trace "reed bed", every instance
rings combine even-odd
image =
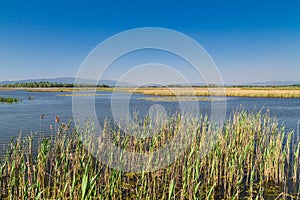
[[[70,93],[66,94],[67,93],[61,94],[56,95],[58,96],[74,97],[72,96],[80,97],[90,97],[101,96],[105,96],[105,94],[101,94],[87,93],[78,93],[72,92],[74,93]]]
[[[72,88],[68,87],[56,87],[52,88],[48,87],[50,88],[20,88],[26,90],[28,92],[73,92],[74,90],[78,90],[77,89],[70,87]]]
[[[3,103],[16,103],[20,101],[22,101],[18,98],[10,97],[0,97],[0,102]]]
[[[273,98],[300,98],[300,86],[272,87],[263,86],[261,87],[225,87],[225,91],[221,88],[215,87],[213,88],[201,87],[146,87],[134,88],[136,87],[111,87],[107,88],[103,87],[95,88],[86,87],[64,88],[6,88],[0,87],[0,90],[25,90],[29,92],[59,92],[88,91],[92,91],[96,89],[97,91],[118,92],[137,93],[146,95],[161,96],[217,96],[240,97],[250,97]],[[210,89],[214,91],[210,94]]]
[[[104,165],[89,153],[97,151],[96,146],[91,145],[92,151],[88,151],[81,138],[95,134],[92,124],[87,124],[81,129],[76,128],[69,133],[64,132],[61,126],[53,137],[40,139],[37,153],[33,148],[33,136],[12,140],[6,155],[0,166],[0,199],[124,199],[270,199],[299,198],[299,155],[300,142],[293,140],[293,132],[285,132],[284,127],[278,126],[278,122],[267,114],[238,111],[233,114],[224,126],[220,127],[209,121],[207,116],[191,117],[178,114],[162,122],[162,127],[156,130],[150,117],[139,122],[145,127],[143,131],[136,133],[141,136],[150,129],[158,132],[151,137],[142,137],[138,138],[125,134],[116,126],[105,123],[103,133],[116,145],[124,149],[141,153],[155,150],[164,146],[176,136],[189,134],[189,146],[171,165],[154,171],[137,173],[120,171]],[[130,158],[119,158],[124,162],[134,165],[137,161]],[[128,131],[139,131],[133,126],[128,128]],[[203,154],[203,150],[208,144],[211,148]],[[213,134],[215,140],[209,140]],[[179,142],[185,143],[186,139]],[[289,188],[297,188],[293,190]]]
[[[29,92],[74,92],[91,91],[97,90],[100,91],[114,91],[114,88],[112,87],[100,87],[94,88],[96,87],[49,87],[47,88],[20,88],[18,89],[23,89]],[[119,89],[121,90],[120,87]],[[14,89],[13,87],[12,89]]]
[[[142,100],[151,101],[214,101],[215,99],[200,97],[181,96],[179,97],[173,96],[169,96],[167,97],[147,97],[141,98]]]
[[[146,95],[163,96],[210,96],[212,95],[217,96],[240,97],[255,97],[278,98],[300,98],[300,87],[280,87],[276,88],[268,87],[247,88],[239,87],[227,87],[223,90],[220,88],[210,88],[214,91],[211,94],[209,88],[202,87],[186,88],[182,87],[180,88],[136,88],[138,89],[123,88],[123,91],[127,92],[138,93]]]

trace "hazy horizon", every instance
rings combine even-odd
[[[264,85],[275,83],[279,85],[281,84],[284,85],[300,84],[300,81],[294,80],[290,81],[269,81],[255,82],[235,83],[224,83],[224,85],[256,85],[254,84],[260,85],[260,84]],[[65,79],[72,78],[76,79],[76,77],[47,77],[45,78],[34,78],[24,79],[6,80],[2,80],[1,79],[0,84],[6,82],[25,82],[31,80],[36,80],[40,81],[41,80],[46,81],[50,80],[51,81],[57,79]],[[145,86],[145,85],[137,83],[131,82],[121,82],[121,85],[119,86],[126,86],[128,83],[128,86]],[[174,82],[166,82],[161,84],[168,85],[186,85],[186,83]],[[192,82],[188,85],[205,85],[205,82]],[[118,82],[118,80],[110,79],[101,79],[100,84],[102,84],[101,81],[107,82],[108,81],[114,82]],[[89,81],[97,83],[97,82],[100,83],[96,80],[89,80]],[[153,84],[149,83],[149,85],[161,85],[159,84]],[[82,81],[82,83],[87,83],[89,84],[91,82],[86,82]],[[69,83],[63,81],[60,83]]]

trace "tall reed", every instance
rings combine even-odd
[[[152,130],[158,133],[150,137],[135,137],[126,134],[119,128],[108,123],[104,125],[103,134],[107,135],[114,144],[124,149],[141,153],[145,152],[154,151],[164,146],[176,136],[191,133],[186,151],[179,155],[174,163],[162,169],[148,172],[125,172],[108,167],[95,158],[90,152],[97,152],[97,146],[92,143],[87,147],[82,139],[90,134],[94,134],[93,123],[88,123],[81,129],[75,128],[71,133],[63,132],[63,126],[59,126],[55,136],[48,138],[42,138],[39,144],[37,152],[35,152],[32,145],[34,137],[29,136],[12,140],[6,156],[2,161],[0,167],[0,199],[92,199],[96,198],[105,199],[236,199],[244,198],[259,199],[274,199],[278,197],[296,197],[300,195],[297,189],[299,182],[299,152],[300,142],[292,140],[293,132],[285,132],[284,128],[279,126],[276,120],[271,118],[267,114],[239,111],[234,113],[222,127],[214,126],[207,116],[192,117],[179,115],[171,117],[162,123],[162,127],[156,130],[153,119],[149,118],[142,121],[144,128],[142,132],[134,126],[129,126],[127,131],[135,131],[141,136]],[[133,165],[138,161],[130,157],[119,157],[122,162]],[[296,186],[294,191],[285,187],[293,184]],[[182,144],[188,140],[181,140]],[[293,144],[297,148],[290,148]],[[57,120],[57,124],[61,123]]]

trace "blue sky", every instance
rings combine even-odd
[[[162,27],[172,29],[183,33],[193,38],[205,48],[218,66],[225,83],[239,83],[273,81],[300,81],[300,3],[296,1],[180,1],[77,1],[12,1],[0,1],[0,81],[34,78],[47,78],[69,76],[75,76],[83,60],[94,47],[107,38],[125,30],[142,27]],[[147,57],[148,51],[131,58],[148,62]],[[115,66],[106,77],[113,79],[122,63],[118,66]],[[162,54],[162,60],[171,58]],[[178,66],[183,72],[186,66]]]

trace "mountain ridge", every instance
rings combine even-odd
[[[74,77],[60,77],[56,78],[46,78],[32,79],[28,79],[9,81],[2,81],[1,80],[0,85],[11,84],[20,83],[39,82],[47,82],[56,83],[54,82],[61,83],[66,83],[68,84],[75,83],[76,80],[76,83],[87,84],[104,84],[110,86],[114,86],[118,84],[118,85],[123,86],[127,86],[131,84],[123,82],[118,83],[117,81],[113,80],[108,80],[110,79],[104,80],[100,80],[99,82],[95,80],[83,79],[77,79]]]
[[[32,79],[28,79],[9,81],[1,81],[0,84],[1,85],[19,83],[38,82],[42,82],[40,81],[46,82],[50,82],[55,83],[53,82],[62,83],[66,83],[68,84],[77,82],[75,83],[90,84],[104,84],[110,86],[117,86],[115,85],[122,86],[137,86],[135,85],[130,83],[124,82],[119,82],[115,80],[111,80],[107,79],[98,81],[94,80],[84,79],[77,79],[74,77],[59,77],[57,78],[46,78]],[[300,85],[300,81],[268,81],[266,82],[256,82],[240,84],[223,84],[226,86],[281,86],[296,85]],[[167,86],[197,86],[204,86],[207,84],[203,83],[199,83],[183,84],[177,83],[179,84],[167,84]],[[160,86],[159,84],[153,85],[150,84],[146,86]]]

